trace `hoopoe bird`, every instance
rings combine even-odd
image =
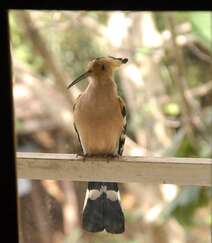
[[[77,133],[83,152],[83,156],[118,156],[122,155],[124,143],[125,143],[126,121],[126,111],[124,103],[122,99],[117,92],[117,86],[113,78],[115,68],[116,68],[128,62],[128,58],[116,58],[109,56],[111,57],[105,57],[97,58],[89,62],[87,71],[67,86],[70,88],[77,83],[85,78],[89,78],[89,83],[86,89],[78,97],[73,107],[74,127]],[[120,197],[117,183],[107,182],[88,182],[82,217],[82,226],[84,230],[91,232],[99,232],[105,230],[111,233],[124,233],[125,225],[124,215],[120,203]]]

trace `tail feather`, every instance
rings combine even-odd
[[[123,233],[125,229],[124,220],[124,215],[121,208],[120,203],[117,199],[117,201],[111,201],[110,199],[106,199],[104,202],[104,226],[106,231],[110,233],[118,234],[119,233]]]
[[[99,232],[104,230],[103,211],[103,200],[104,202],[103,196],[101,196],[95,200],[92,200],[88,198],[87,201],[86,205],[83,211],[82,224],[83,229],[90,232]]]
[[[83,209],[82,225],[84,230],[91,232],[99,232],[104,230],[104,228],[107,232],[114,233],[124,233],[124,215],[121,208],[118,187],[117,183],[92,182],[88,182],[88,188],[86,196],[84,210]]]

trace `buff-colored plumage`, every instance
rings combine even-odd
[[[114,88],[114,84],[112,80],[105,85],[97,84],[90,83],[87,89],[82,94],[77,101],[74,112],[74,121],[79,134],[82,146],[84,151],[88,154],[113,154],[116,150],[120,136],[124,126],[120,103],[116,92]]]
[[[92,61],[88,66],[89,70],[92,70],[92,74],[90,77],[88,88],[78,97],[74,106],[74,119],[75,127],[78,133],[84,154],[88,155],[111,154],[117,154],[120,140],[126,122],[122,112],[124,106],[123,102],[117,93],[117,89],[116,84],[113,79],[113,72],[115,67],[121,65],[121,61],[111,58],[103,58]]]

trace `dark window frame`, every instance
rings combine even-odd
[[[0,105],[0,164],[1,196],[0,205],[2,212],[1,217],[4,230],[2,232],[1,238],[5,239],[9,242],[18,242],[18,225],[17,194],[17,187],[16,183],[17,179],[16,171],[15,150],[14,119],[12,91],[12,77],[9,34],[8,11],[13,9],[20,10],[28,9],[35,10],[135,10],[139,11],[150,10],[173,10],[180,9],[186,10],[189,6],[189,10],[210,9],[208,4],[202,5],[202,1],[197,2],[191,6],[186,1],[182,2],[176,1],[172,4],[168,1],[153,1],[155,2],[147,1],[120,1],[116,0],[112,1],[99,1],[95,0],[87,1],[73,1],[69,0],[65,1],[43,0],[32,0],[28,1],[22,0],[16,1],[8,1],[5,7],[0,9],[0,68],[0,73],[1,77],[0,82],[0,96],[1,100]]]
[[[17,198],[16,172],[15,153],[15,149],[14,120],[12,90],[11,60],[10,54],[9,33],[8,13],[6,9],[0,11],[0,21],[1,25],[0,30],[0,53],[1,51],[0,60],[0,97],[1,99],[0,106],[0,165],[1,197],[0,202],[1,216],[1,220],[3,227],[1,239],[6,239],[7,242],[18,242],[18,221]]]

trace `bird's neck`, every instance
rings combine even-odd
[[[92,79],[90,83],[88,88],[89,90],[94,92],[95,94],[100,93],[101,93],[101,95],[113,96],[117,96],[117,86],[115,82],[112,78],[108,77],[109,78],[98,80]]]
[[[89,84],[87,88],[83,93],[83,97],[82,101],[83,107],[87,107],[87,111],[89,112],[91,111],[97,115],[98,117],[101,113],[102,114],[104,115],[107,111],[108,113],[110,112],[112,107],[114,107],[114,103],[116,103],[118,94],[117,93],[117,88],[116,83],[112,80],[108,80],[108,82],[106,83],[95,82],[94,80],[90,80]]]

